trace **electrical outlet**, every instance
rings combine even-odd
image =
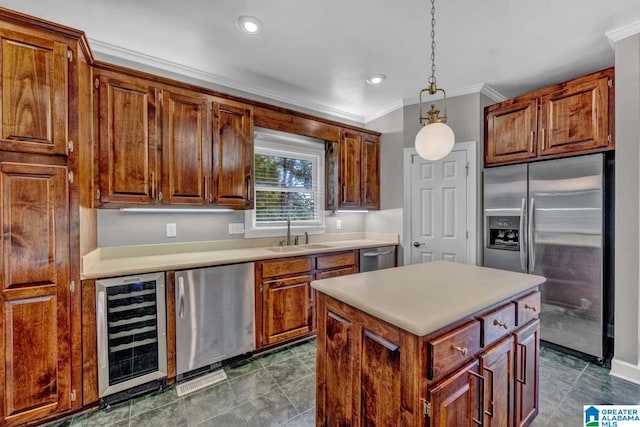
[[[177,228],[176,223],[167,223],[166,226],[166,237],[176,237],[177,235]]]
[[[336,222],[336,230],[341,230],[342,228],[342,223],[341,219],[337,219]]]
[[[228,226],[228,234],[243,234],[245,231],[244,227],[244,223],[229,223]]]

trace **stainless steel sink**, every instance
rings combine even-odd
[[[291,252],[300,251],[304,249],[304,248],[296,246],[279,246],[275,247],[271,247],[266,249],[273,252],[281,252],[279,253],[286,252]]]
[[[324,244],[308,244],[300,246],[305,249],[321,249],[332,248],[332,246]]]

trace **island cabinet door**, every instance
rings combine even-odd
[[[310,283],[313,279],[313,275],[302,275],[293,277],[264,281],[262,286],[263,304],[263,328],[264,332],[263,345],[268,345],[307,334],[311,331],[312,321],[310,313],[310,298],[311,292]]]
[[[539,344],[540,322],[537,320],[522,328],[515,336],[516,352],[515,387],[515,426],[518,427],[528,425],[538,413],[538,387],[539,379],[538,375],[539,361],[538,354]]]
[[[484,378],[483,396],[482,397],[484,416],[484,427],[509,427],[513,425],[513,392],[514,342],[514,337],[510,336],[495,345],[479,356],[481,374]]]
[[[431,388],[427,392],[428,403],[427,408],[427,414],[429,421],[426,426],[435,427],[467,426],[482,425],[482,413],[481,409],[484,405],[482,390],[483,377],[479,375],[479,360],[474,360]]]

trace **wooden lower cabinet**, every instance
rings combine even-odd
[[[12,426],[48,417],[71,409],[71,295],[70,291],[69,206],[67,168],[63,166],[1,162],[0,167],[0,185],[2,192],[0,203],[0,215],[3,231],[0,244],[3,262],[0,278],[1,306],[0,337],[0,379],[4,388],[0,410],[0,425]]]
[[[482,415],[480,411],[481,404],[479,398],[482,378],[479,374],[479,362],[475,360],[457,371],[446,379],[429,389],[427,397],[431,426],[436,427],[467,426],[474,424],[480,424],[479,420]]]
[[[317,296],[317,318],[318,324],[317,353],[316,425],[321,426],[422,426],[439,427],[466,426],[505,427],[529,425],[538,413],[538,375],[539,321],[535,319],[513,330],[503,327],[504,333],[485,346],[479,345],[486,330],[481,330],[481,321],[510,312],[510,323],[516,319],[515,307],[539,300],[539,293],[530,293],[513,300],[508,300],[424,336],[417,336],[318,291]]]
[[[358,272],[358,250],[343,251],[343,252],[257,261],[255,265],[256,295],[256,348],[259,349],[313,334],[316,328],[315,292],[310,285],[312,280],[339,276]]]
[[[538,413],[539,408],[538,403],[539,367],[539,345],[540,323],[538,319],[530,323],[515,334],[515,386],[514,390],[515,400],[515,426],[519,427],[529,425]]]
[[[263,302],[263,335],[262,344],[268,345],[307,334],[311,331],[312,322],[310,308],[310,282],[314,279],[312,274],[265,281],[261,286]]]
[[[514,340],[513,336],[509,336],[479,356],[480,366],[480,373],[483,378],[484,387],[482,391],[482,398],[484,418],[484,427],[509,427],[513,425],[513,400]]]

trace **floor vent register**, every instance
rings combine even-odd
[[[176,386],[177,397],[183,396],[197,391],[227,379],[227,377],[224,370],[220,369],[211,373],[194,379]]]

